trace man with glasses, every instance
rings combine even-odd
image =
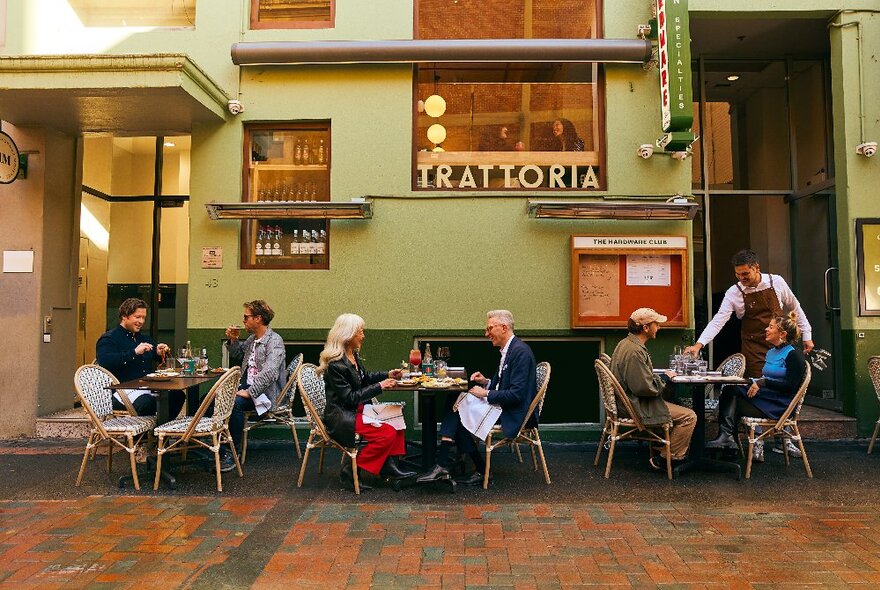
[[[502,408],[499,420],[504,436],[511,438],[516,436],[532,401],[537,393],[536,372],[536,360],[529,346],[513,334],[514,320],[510,311],[503,310],[488,311],[485,335],[501,353],[499,367],[492,378],[488,379],[478,371],[470,375],[470,381],[476,384],[468,391],[473,396],[486,399],[488,403]],[[470,456],[476,466],[476,472],[469,477],[458,482],[467,485],[482,485],[486,459],[478,451],[473,436],[463,427],[459,414],[450,409],[441,420],[440,434],[441,440],[437,455],[437,463],[430,471],[418,478],[418,483],[449,479],[449,453],[453,444],[457,444],[460,451]],[[538,414],[534,412],[526,428],[537,426]]]
[[[244,303],[243,325],[250,335],[243,343],[238,339],[240,330],[231,326],[226,329],[230,361],[241,364],[241,380],[229,423],[230,432],[237,450],[240,454],[246,411],[256,411],[259,416],[269,410],[286,383],[285,352],[283,339],[269,327],[275,313],[263,299]],[[235,468],[235,462],[230,452],[224,449],[221,459],[221,471],[229,471]]]
[[[771,346],[765,338],[765,330],[773,318],[785,316],[790,312],[796,312],[798,327],[803,337],[803,353],[808,353],[814,348],[811,326],[798,300],[782,276],[761,272],[758,254],[747,249],[736,253],[731,260],[738,282],[728,289],[719,308],[694,345],[687,347],[684,352],[696,355],[706,345],[714,339],[734,312],[741,321],[741,350],[746,360],[745,376],[751,378],[761,378],[767,352]],[[753,452],[754,460],[764,461],[763,445],[758,445]],[[790,455],[800,457],[800,450],[788,440]],[[773,451],[782,452],[781,447]]]

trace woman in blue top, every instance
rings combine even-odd
[[[706,448],[729,449],[737,449],[736,426],[740,416],[777,419],[785,411],[797,392],[804,378],[806,363],[802,353],[791,345],[797,341],[800,335],[796,320],[796,315],[793,311],[786,317],[777,317],[771,321],[765,331],[765,339],[773,346],[767,353],[761,379],[753,379],[750,386],[723,387],[719,403],[719,437],[706,443]]]

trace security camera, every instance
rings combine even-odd
[[[869,158],[873,156],[877,153],[878,143],[873,141],[871,142],[865,142],[860,144],[856,146],[856,153]]]
[[[676,151],[671,154],[672,158],[679,161],[683,161],[689,156],[689,152],[685,151]]]
[[[227,104],[227,108],[232,115],[237,115],[243,112],[244,110],[243,104],[237,100],[230,100]]]
[[[654,152],[654,146],[650,144],[641,144],[637,150],[638,156],[644,159],[648,159],[652,157]]]

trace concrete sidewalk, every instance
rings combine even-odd
[[[529,465],[519,465],[508,452],[493,458],[495,484],[488,490],[460,488],[454,496],[441,487],[426,486],[396,492],[380,487],[357,497],[336,484],[338,454],[329,454],[325,474],[317,474],[317,458],[311,461],[303,488],[295,488],[298,464],[291,444],[256,444],[250,451],[244,479],[225,473],[223,494],[215,494],[212,474],[196,468],[180,475],[178,490],[118,490],[115,477],[125,473],[126,462],[116,460],[113,478],[106,476],[102,460],[88,466],[83,488],[73,486],[83,446],[37,441],[0,442],[0,588],[143,588],[145,583],[164,588],[423,587],[563,588],[583,585],[681,588],[880,587],[880,456],[865,456],[865,443],[815,443],[807,446],[816,478],[808,481],[799,462],[785,468],[782,456],[767,452],[767,463],[755,466],[751,481],[739,481],[727,474],[689,473],[672,482],[646,468],[646,453],[631,444],[620,449],[609,481],[591,464],[596,446],[550,445],[547,455],[553,483],[548,487]]]

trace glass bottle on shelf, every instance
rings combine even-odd
[[[289,252],[291,256],[295,256],[299,255],[299,238],[298,236],[299,230],[294,228],[292,238],[290,243]]]
[[[259,228],[255,245],[255,256],[263,256],[264,252],[263,242],[264,236],[263,226],[258,226]]]
[[[302,147],[302,164],[306,165],[310,163],[311,158],[309,139],[304,139]]]
[[[281,247],[282,233],[280,226],[276,224],[274,231],[274,240],[272,248],[272,255],[277,256],[281,256],[283,252]]]
[[[326,161],[326,156],[324,140],[320,138],[319,144],[317,150],[317,160],[318,164],[322,164],[323,165]]]
[[[326,252],[326,232],[322,229],[319,234],[317,238],[317,244],[316,251],[317,257],[316,262],[323,263]]]
[[[311,200],[313,201],[317,201],[317,184],[316,182],[312,182],[311,187]]]
[[[294,163],[298,165],[302,163],[302,144],[301,139],[297,138],[295,143],[294,156]]]

